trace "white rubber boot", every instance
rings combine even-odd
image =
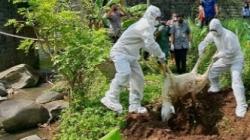
[[[236,116],[242,118],[244,118],[247,111],[247,105],[243,106],[237,106],[235,112]]]
[[[208,88],[208,92],[210,92],[215,93],[220,91],[220,90],[219,86],[215,85],[211,85],[209,89]]]
[[[101,101],[102,104],[111,110],[116,112],[120,114],[121,114],[123,109],[122,110],[122,105],[119,103],[120,102],[114,99],[112,99],[110,98],[105,96],[105,97],[102,98]]]
[[[148,112],[146,108],[141,106],[141,105],[132,104],[134,105],[130,105],[129,108],[129,112],[132,113],[147,113]]]

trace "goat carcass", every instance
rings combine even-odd
[[[179,99],[185,95],[189,93],[191,93],[193,99],[195,99],[195,95],[201,91],[208,83],[208,75],[209,67],[210,69],[212,63],[209,65],[205,73],[201,75],[197,73],[197,69],[199,64],[200,64],[200,58],[199,58],[193,69],[190,73],[180,74],[182,75],[175,75],[170,71],[168,67],[167,66],[167,71],[165,74],[164,87],[163,85],[162,95],[163,105],[162,103],[161,116],[163,121],[168,121],[175,112],[173,104]]]

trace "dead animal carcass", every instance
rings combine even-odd
[[[167,68],[165,75],[164,86],[163,85],[162,95],[163,105],[162,103],[161,116],[163,121],[168,121],[175,112],[173,104],[179,99],[185,95],[189,93],[191,93],[193,99],[195,99],[195,95],[201,91],[208,83],[208,73],[210,66],[211,68],[211,63],[208,67],[205,73],[203,74],[198,74],[197,71],[198,66],[200,63],[201,59],[199,58],[192,71],[191,72],[179,75],[175,75],[170,71],[168,67]]]

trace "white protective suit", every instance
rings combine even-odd
[[[213,64],[209,72],[209,76],[208,76],[210,83],[209,93],[210,92],[217,92],[220,90],[219,87],[219,80],[218,78],[221,73],[227,70],[231,70],[232,83],[232,87],[233,91],[236,101],[237,107],[236,105],[236,110],[235,112],[238,117],[244,117],[246,113],[247,109],[247,105],[245,97],[245,91],[243,83],[241,77],[243,66],[244,59],[243,55],[241,51],[240,44],[237,36],[232,32],[228,30],[223,27],[218,19],[212,19],[209,25],[209,29],[210,31],[205,38],[199,45],[199,53],[201,56],[208,44],[214,42],[217,48],[217,53],[213,58],[215,62]]]
[[[122,107],[119,101],[119,96],[121,88],[129,82],[130,86],[129,104],[129,112],[142,113],[147,112],[146,108],[141,106],[141,101],[143,97],[144,83],[144,78],[142,70],[138,62],[140,49],[142,48],[146,49],[146,50],[159,58],[164,59],[165,55],[161,50],[158,44],[155,42],[154,37],[155,26],[159,22],[157,22],[156,18],[161,16],[160,9],[156,7],[151,5],[147,9],[144,15],[140,20],[133,24],[125,31],[114,45],[111,50],[111,58],[114,63],[116,70],[115,78],[111,81],[110,89],[106,93],[105,97],[102,98],[101,101],[105,106],[114,111],[121,113],[122,111]]]

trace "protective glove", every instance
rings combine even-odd
[[[159,58],[158,60],[161,64],[165,64],[166,58],[164,57]]]
[[[213,61],[217,61],[218,59],[223,57],[225,55],[223,54],[225,53],[219,52],[213,56]]]
[[[189,45],[189,48],[192,48],[191,43],[190,41],[188,45]]]
[[[174,44],[171,44],[171,46],[170,50],[173,51],[174,51]]]

